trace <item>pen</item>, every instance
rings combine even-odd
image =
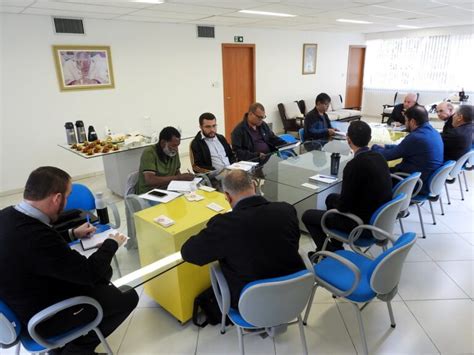
[[[320,174],[319,176],[322,178],[334,180],[337,180],[337,177],[322,175]]]
[[[88,215],[86,215],[86,220],[88,224],[89,227],[90,225],[90,216]]]

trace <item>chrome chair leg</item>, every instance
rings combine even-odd
[[[306,342],[305,336],[303,323],[301,317],[301,315],[299,315],[298,318],[298,323],[300,335],[301,340],[303,348],[303,353],[304,355],[308,355],[307,343]]]
[[[390,319],[392,329],[396,327],[396,325],[392,308],[391,303],[390,301],[387,301],[387,305]]]
[[[461,179],[458,175],[459,188],[460,187],[461,198],[464,202],[464,196],[463,189],[461,181]]]
[[[418,203],[416,205],[418,212],[420,223],[421,228],[422,232],[422,238],[426,238],[425,230],[424,228],[424,224],[421,212],[421,209]]]
[[[244,355],[244,346],[243,339],[242,328],[237,326],[238,338],[239,342],[239,346],[240,354],[243,355]]]
[[[429,201],[429,204],[431,212],[433,223],[433,225],[436,225],[436,221],[434,212],[433,208],[432,203],[433,202]]]
[[[94,331],[98,337],[100,341],[104,347],[108,355],[113,355],[113,353],[109,345],[99,328],[95,328]]]
[[[318,285],[316,284],[315,284],[312,291],[311,295],[308,302],[303,320],[303,324],[306,325],[307,325],[307,321],[310,311],[313,301]]]
[[[441,196],[440,195],[439,199],[441,210],[441,214],[444,215],[445,215],[444,209]]]
[[[351,303],[355,309],[357,318],[358,320],[360,332],[362,347],[363,345],[363,350],[364,354],[368,355],[368,349],[367,342],[366,340],[364,327],[362,319],[362,315],[360,310],[357,304],[351,302]]]
[[[449,206],[451,203],[451,202],[448,189],[446,182],[445,184],[445,189],[447,197],[448,203]]]
[[[406,233],[404,231],[403,223],[402,222],[402,218],[397,219],[399,220],[400,227],[402,234]]]
[[[463,169],[462,172],[464,179],[466,187],[466,192],[467,192],[469,191],[468,184],[465,171]]]

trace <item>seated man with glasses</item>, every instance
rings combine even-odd
[[[237,156],[237,160],[254,160],[260,158],[264,158],[267,154],[277,150],[277,147],[287,144],[284,140],[275,135],[268,125],[263,121],[266,118],[264,106],[260,103],[253,103],[249,108],[248,112],[244,115],[243,119],[234,129],[231,135],[232,143],[232,147]]]
[[[190,146],[192,157],[192,168],[195,173],[207,173],[211,179],[216,177],[225,167],[235,162],[235,156],[225,137],[217,133],[217,128],[216,117],[211,113],[207,112],[200,115],[199,120],[200,130],[192,141]]]

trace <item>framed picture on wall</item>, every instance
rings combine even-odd
[[[60,90],[63,91],[101,89],[115,88],[111,57],[110,46],[88,46],[66,45],[54,45],[52,48]]]
[[[317,44],[304,44],[303,47],[303,58],[302,73],[303,75],[310,74],[315,74],[316,72],[317,47]]]

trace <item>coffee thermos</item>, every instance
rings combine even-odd
[[[72,145],[77,143],[76,132],[75,134],[74,125],[72,122],[66,122],[65,125],[67,140],[67,144]]]
[[[87,139],[83,121],[79,120],[75,122],[77,123],[76,124],[77,138],[79,143],[82,143],[86,141]]]
[[[96,211],[99,219],[100,224],[108,224],[109,222],[108,210],[107,209],[106,203],[103,197],[103,193],[101,192],[97,192],[95,198]]]
[[[96,141],[98,139],[97,134],[93,126],[89,126],[88,129],[88,141],[91,142]]]
[[[338,153],[332,153],[331,156],[331,160],[330,171],[331,175],[336,176],[338,175],[340,162],[340,154]]]

